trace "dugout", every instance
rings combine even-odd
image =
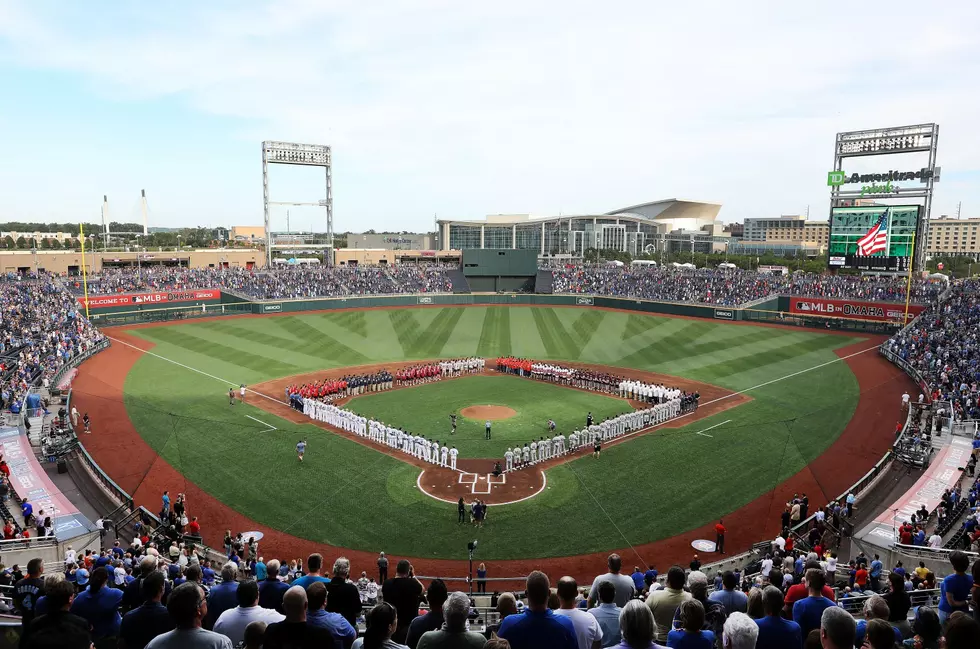
[[[506,249],[463,249],[462,254],[463,273],[473,293],[500,292],[534,292],[538,254],[536,250]]]

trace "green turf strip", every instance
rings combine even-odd
[[[278,316],[131,330],[156,344],[155,353],[222,378],[220,382],[148,355],[137,363],[126,380],[126,407],[145,440],[189,479],[252,519],[307,539],[398,555],[465,558],[467,540],[480,539],[480,559],[554,556],[597,551],[666,538],[705,523],[765,494],[822,452],[842,431],[857,404],[857,383],[845,364],[837,362],[751,392],[754,401],[683,428],[665,430],[605,449],[600,459],[584,458],[548,471],[546,492],[521,504],[492,508],[486,528],[457,526],[454,507],[428,498],[416,489],[417,468],[310,425],[293,425],[250,405],[227,406],[227,386],[337,366],[439,356],[516,354],[531,357],[604,362],[699,379],[734,389],[744,389],[836,359],[833,350],[854,340],[805,330],[787,330],[590,310],[507,307],[476,307]],[[413,430],[448,431],[448,410],[466,405],[503,402],[519,412],[518,418],[495,423],[492,443],[484,443],[482,422],[460,419],[457,443],[463,456],[493,456],[509,443],[543,434],[543,422],[553,416],[561,427],[578,425],[589,407],[597,410],[620,401],[508,377],[466,379],[357,399],[354,408],[377,411]],[[300,466],[293,450],[300,435],[310,440],[306,461]],[[278,427],[271,432],[244,414]],[[702,436],[694,433],[728,420]]]

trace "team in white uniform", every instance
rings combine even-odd
[[[508,448],[504,454],[506,471],[510,471],[571,453],[581,448],[591,448],[597,440],[605,442],[634,431],[661,424],[679,415],[681,410],[681,400],[679,396],[666,401],[641,410],[632,411],[573,432],[567,436],[559,434],[550,439],[542,438],[519,447]]]
[[[631,399],[653,403],[662,403],[681,397],[681,390],[674,388],[669,388],[661,384],[647,384],[639,381],[623,380],[618,384],[619,396]]]
[[[303,412],[310,418],[369,439],[374,442],[403,452],[423,461],[455,470],[459,451],[454,447],[449,447],[419,435],[414,435],[374,420],[363,417],[339,407],[313,399],[309,398],[303,400]]]
[[[471,357],[467,358],[440,361],[438,364],[443,377],[457,376],[463,373],[474,373],[483,372],[485,365],[485,359],[481,358]]]

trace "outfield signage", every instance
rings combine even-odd
[[[728,310],[714,309],[714,318],[717,319],[730,320],[734,320],[734,310]]]
[[[433,304],[433,298],[428,296],[419,296],[418,299],[418,304],[426,305],[427,304]]]
[[[895,321],[901,321],[905,315],[905,305],[900,304],[805,297],[791,296],[790,301],[790,313],[798,314],[848,318],[853,319],[890,322]],[[908,313],[911,320],[926,309],[921,305],[908,305]]]
[[[217,289],[204,289],[198,290],[160,292],[137,294],[121,294],[94,296],[89,296],[87,300],[83,297],[77,298],[83,307],[98,308],[150,304],[173,303],[195,301],[215,301],[221,299],[221,292]]]
[[[594,299],[591,297],[578,297],[576,301],[576,305],[591,306],[594,304]]]
[[[262,313],[282,312],[282,303],[275,303],[273,304],[262,304]]]

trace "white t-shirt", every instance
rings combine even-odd
[[[772,569],[773,565],[773,561],[769,558],[765,558],[762,562],[760,571],[762,575],[768,577]]]
[[[147,645],[146,649],[233,649],[233,645],[230,639],[224,635],[200,628],[177,630],[170,631],[156,637]]]
[[[595,617],[583,609],[568,609],[563,608],[555,610],[555,614],[567,617],[571,620],[574,626],[577,642],[579,649],[590,649],[595,641],[602,641],[602,630]]]
[[[943,548],[943,540],[941,536],[937,534],[933,534],[929,539],[929,546],[933,548]]]
[[[902,403],[904,404],[908,404],[910,399],[910,395],[907,393],[903,393],[902,398]]]
[[[243,641],[245,629],[250,622],[257,621],[263,621],[269,624],[283,621],[286,617],[272,609],[268,609],[258,606],[244,608],[238,606],[221,613],[214,625],[214,631],[228,637],[235,646]]]

